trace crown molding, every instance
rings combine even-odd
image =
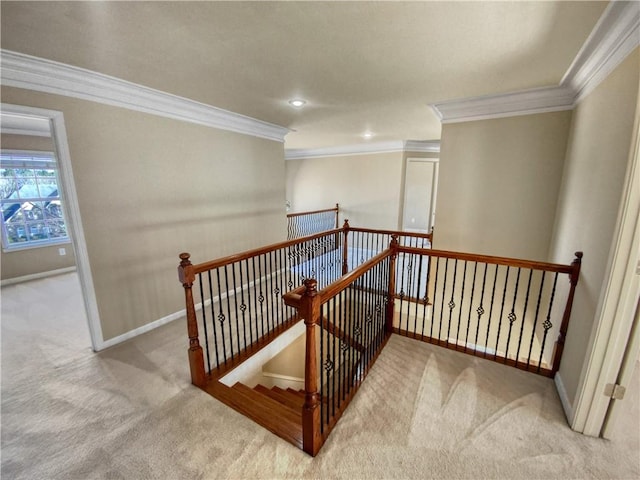
[[[611,1],[596,24],[562,79],[559,85],[502,94],[459,99],[434,103],[430,105],[443,124],[508,117],[573,109],[579,101],[589,93],[613,71],[640,43],[640,2]]]
[[[174,95],[163,92],[92,71],[3,49],[0,53],[0,61],[2,65],[0,81],[2,85],[32,90],[86,100],[220,129],[281,142],[289,130],[283,127]]]
[[[404,142],[404,152],[427,153],[440,153],[440,140],[432,141],[424,141],[408,140]]]
[[[440,152],[440,141],[420,141],[410,140],[408,141],[394,141],[360,144],[338,146],[309,149],[285,149],[285,160],[311,159],[324,157],[343,156],[400,152],[410,151],[411,152]]]
[[[481,120],[566,110],[573,109],[574,95],[571,89],[567,87],[555,86],[495,95],[480,96],[441,102],[430,105],[443,124]]]
[[[640,43],[640,2],[611,1],[596,24],[559,84],[572,89],[575,95],[575,103],[577,103],[600,84]]]

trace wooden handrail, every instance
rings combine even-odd
[[[295,239],[281,242],[236,254],[211,261],[205,262],[199,264],[193,265],[194,274],[196,274],[244,260],[280,249],[308,241],[338,233],[343,229],[334,229]]]
[[[473,254],[467,253],[409,247],[399,246],[398,253],[404,253],[462,260],[493,264],[523,268],[570,274],[574,271],[573,265],[568,265],[525,260],[512,258]]]
[[[339,204],[336,204],[336,207],[327,209],[316,210],[312,211],[299,212],[295,213],[291,213],[287,214],[287,218],[290,218],[305,215],[315,214],[329,212],[333,211],[338,212],[339,210]]]
[[[336,296],[356,280],[364,275],[372,268],[394,252],[388,248],[379,254],[373,257],[350,272],[317,293],[321,298],[323,303]]]
[[[390,230],[384,230],[365,228],[355,227],[351,227],[351,230],[354,231],[366,233],[383,234],[393,235],[394,234],[401,236],[421,238],[432,239],[433,235],[433,231],[429,233],[411,232],[400,231]]]

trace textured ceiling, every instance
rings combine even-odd
[[[606,2],[152,2],[1,2],[1,48],[79,66],[293,129],[286,137],[286,148],[315,148],[366,142],[361,135],[367,129],[377,134],[371,141],[439,139],[440,123],[427,104],[451,99],[557,85],[606,6]],[[309,103],[301,110],[292,109],[286,101],[293,97],[304,97]]]

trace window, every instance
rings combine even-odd
[[[65,223],[58,184],[58,169],[54,154],[49,152],[9,151],[3,150],[0,154],[0,188],[2,215],[2,243],[5,250],[20,249],[68,242],[69,240]]]

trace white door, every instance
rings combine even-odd
[[[435,214],[435,196],[437,184],[438,168],[438,159],[408,158],[406,167],[404,197],[402,225],[402,230],[407,231],[429,232],[434,224]]]

